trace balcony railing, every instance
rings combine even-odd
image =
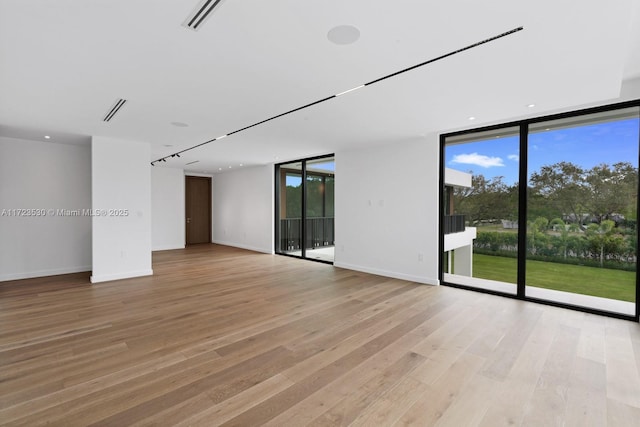
[[[307,249],[312,248],[328,247],[334,245],[334,217],[320,217],[316,218],[306,218],[306,237]],[[289,251],[300,250],[302,245],[302,219],[298,218],[290,218],[280,220],[280,247],[282,251]]]
[[[465,215],[444,215],[444,235],[449,234],[461,232],[465,231]]]

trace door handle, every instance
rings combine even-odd
[[[191,221],[191,218],[186,218],[186,222],[188,225]]]

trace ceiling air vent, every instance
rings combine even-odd
[[[210,14],[214,8],[220,4],[224,0],[202,0],[189,15],[185,21],[183,22],[183,26],[191,29],[197,31],[201,25],[206,19]]]
[[[127,101],[128,100],[122,99],[118,99],[116,102],[108,112],[105,116],[103,120],[105,122],[109,122],[122,107]]]
[[[193,161],[185,164],[185,165],[189,165],[194,164],[199,162],[199,160],[195,160],[197,161]]]

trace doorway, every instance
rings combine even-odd
[[[206,243],[211,243],[211,177],[185,176],[185,233],[187,245]]]
[[[335,165],[334,156],[326,156],[302,160],[276,165],[276,253],[329,263],[334,263],[334,207]]]

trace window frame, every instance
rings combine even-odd
[[[487,289],[471,287],[444,281],[444,270],[442,262],[444,255],[444,222],[445,212],[443,208],[445,187],[445,149],[447,138],[457,138],[462,141],[465,135],[483,132],[494,132],[498,133],[503,129],[511,127],[520,127],[520,141],[518,219],[519,224],[527,224],[528,144],[529,128],[539,123],[548,121],[575,118],[592,114],[603,113],[635,107],[640,108],[640,99],[543,116],[441,134],[439,141],[439,221],[438,280],[442,285],[496,295],[570,309],[595,314],[640,322],[640,253],[636,257],[636,290],[635,315],[629,315],[532,297],[526,296],[526,263],[527,259],[526,244],[526,227],[518,227],[517,294],[509,294]],[[636,227],[636,239],[640,242],[640,227]],[[640,215],[640,197],[637,197],[637,211]],[[640,243],[635,250],[640,251]],[[640,149],[640,136],[637,144]],[[640,166],[640,154],[637,162]],[[640,194],[640,185],[638,192]]]

